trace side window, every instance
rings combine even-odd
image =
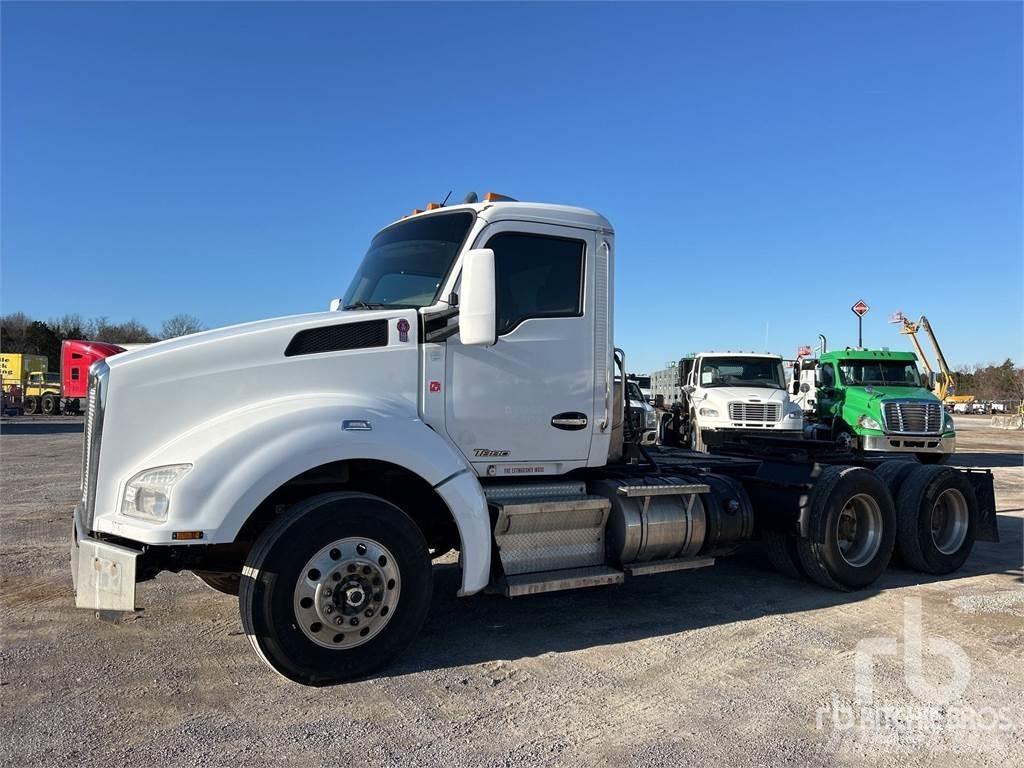
[[[832,364],[824,364],[819,369],[819,381],[821,387],[834,387],[834,374]]]
[[[582,315],[582,307],[585,243],[577,240],[511,232],[494,235],[485,245],[495,252],[495,274],[498,336],[507,333],[529,318],[578,317]]]
[[[71,380],[79,380],[80,376],[80,369],[77,367],[73,367],[71,370]]]

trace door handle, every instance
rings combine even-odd
[[[551,420],[551,425],[555,428],[572,431],[585,429],[589,423],[586,415],[580,412],[565,412],[553,416]]]

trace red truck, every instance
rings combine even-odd
[[[87,396],[87,383],[89,368],[94,362],[126,350],[121,346],[103,342],[76,340],[67,340],[62,343],[60,374],[41,371],[31,372],[26,375],[23,387],[22,409],[25,414],[43,413],[47,415],[58,415],[62,413],[77,414],[83,410],[83,401]]]

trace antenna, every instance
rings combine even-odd
[[[445,197],[441,204],[441,207],[444,207],[451,196],[453,190],[449,190],[449,191]]]

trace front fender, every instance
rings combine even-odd
[[[142,469],[171,464],[188,463],[194,466],[172,489],[169,519],[165,524],[149,523],[112,512],[96,516],[95,529],[149,544],[171,544],[173,531],[202,531],[201,544],[231,543],[251,513],[278,487],[304,472],[324,464],[349,459],[374,459],[402,466],[434,486],[450,508],[460,533],[465,593],[477,591],[486,584],[490,557],[490,529],[486,500],[474,476],[468,484],[462,473],[473,473],[459,453],[447,441],[422,422],[408,401],[365,400],[350,396],[319,395],[280,399],[251,406],[223,415],[175,438],[141,461],[136,469],[121,480],[117,498],[121,498],[129,477]],[[344,421],[369,421],[370,430],[352,431],[343,428]]]

